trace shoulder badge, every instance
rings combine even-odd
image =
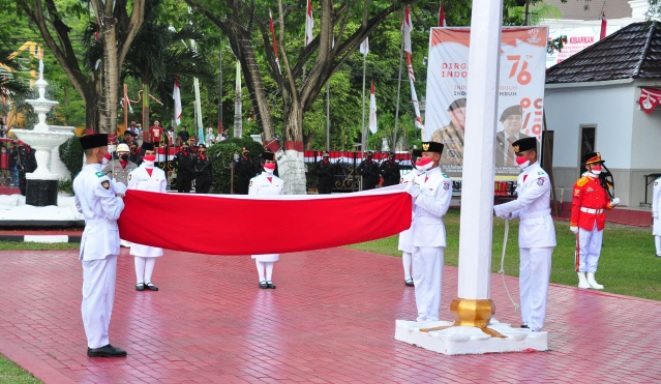
[[[446,173],[441,173],[444,178],[448,178],[450,177],[445,174]]]
[[[544,175],[547,173],[543,170],[541,170],[536,174],[540,175]]]
[[[576,183],[577,186],[580,187],[584,186],[589,180],[589,178],[584,176],[580,178],[579,178]]]
[[[107,176],[105,174],[99,171],[95,173],[96,176],[100,178],[101,177]]]
[[[539,177],[537,180],[537,185],[542,186],[543,186],[544,182],[545,182],[545,178],[543,177]]]
[[[102,182],[101,181],[101,185],[104,189],[108,190],[110,186],[110,182],[107,180]]]

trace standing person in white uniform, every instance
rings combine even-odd
[[[445,226],[442,219],[449,209],[452,195],[452,183],[449,177],[443,173],[439,165],[443,149],[443,144],[435,142],[422,142],[422,154],[417,162],[416,167],[420,173],[407,188],[407,192],[413,197],[413,221],[411,226],[413,242],[413,278],[415,289],[417,312],[417,321],[421,323],[438,321],[441,302],[442,278],[446,240]]]
[[[661,176],[655,180],[653,190],[653,200],[652,204],[653,218],[653,233],[655,241],[656,255],[657,257],[661,257],[661,219],[660,215],[661,203]]]
[[[142,164],[128,175],[128,189],[165,193],[167,185],[167,178],[163,170],[154,166],[156,158],[153,148],[153,144],[147,143],[146,146],[150,146],[146,149]],[[147,289],[151,291],[157,291],[159,290],[151,281],[156,259],[163,255],[163,248],[155,247],[140,244],[132,243],[130,251],[131,255],[135,256],[134,260],[137,284],[136,285],[136,291],[143,291]]]
[[[250,181],[248,195],[252,196],[281,195],[284,193],[284,181],[276,176],[273,175],[276,165],[274,158],[274,154],[270,152],[265,152],[261,155],[263,171],[260,175],[253,177]],[[275,289],[276,287],[272,281],[272,275],[275,262],[279,260],[279,254],[265,254],[261,255],[253,255],[252,258],[255,259],[259,280],[259,287],[262,289]]]
[[[537,138],[529,137],[512,142],[512,148],[516,156],[515,161],[522,170],[517,180],[517,200],[494,206],[495,216],[506,219],[518,217],[520,219],[519,230],[520,268],[519,280],[522,323],[521,328],[528,328],[534,332],[539,332],[543,327],[545,319],[552,255],[556,242],[555,230],[550,208],[551,183],[548,175],[539,164],[537,156]]]
[[[113,308],[116,277],[117,257],[120,253],[119,236],[117,221],[124,207],[123,197],[127,187],[121,183],[115,183],[101,171],[103,158],[108,152],[108,134],[94,134],[80,137],[81,145],[85,153],[86,162],[81,171],[74,180],[73,185],[76,207],[85,217],[85,228],[81,239],[80,258],[82,262],[83,280],[81,312],[88,344],[87,353],[88,357],[121,357],[127,355],[126,351],[111,345],[109,341],[109,326]]]
[[[404,272],[404,277],[405,285],[410,287],[414,286],[412,275],[412,258],[413,248],[412,229],[410,228],[403,231],[399,234],[398,245],[398,250],[402,251],[402,260]],[[401,177],[400,182],[401,184],[411,183],[419,174],[415,164],[417,159],[421,156],[421,151],[415,148],[412,152],[411,162],[413,167],[411,171]]]

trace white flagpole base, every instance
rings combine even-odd
[[[541,351],[548,351],[548,331],[534,332],[527,329],[513,328],[508,324],[496,322],[487,327],[495,331],[506,337],[502,338],[493,337],[485,333],[479,327],[463,326],[452,326],[454,322],[442,321],[422,324],[414,321],[396,320],[395,339],[402,342],[428,350],[447,355],[478,354],[493,353]],[[441,330],[422,332],[420,328],[444,327],[449,327]]]

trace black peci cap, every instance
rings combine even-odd
[[[512,147],[515,153],[517,153],[527,151],[533,149],[537,150],[537,139],[534,137],[528,137],[526,138],[520,139],[512,143]]]
[[[108,134],[92,134],[90,135],[86,135],[80,138],[80,142],[83,149],[84,150],[100,147],[108,146]]]
[[[263,152],[261,155],[261,159],[266,160],[274,160],[274,154],[271,152]]]
[[[443,144],[437,142],[431,141],[427,142],[422,142],[422,152],[433,152],[437,153],[442,154],[444,146]]]

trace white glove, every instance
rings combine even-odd
[[[406,188],[406,192],[410,194],[413,198],[414,199],[418,197],[416,196],[419,196],[421,192],[420,187],[418,184],[414,183],[410,183]]]
[[[124,183],[120,182],[116,182],[114,185],[114,189],[116,194],[119,195],[125,195],[127,190],[127,187]]]
[[[616,197],[611,200],[611,206],[615,206],[619,204],[620,203],[620,199]]]
[[[570,231],[575,234],[579,233],[578,232],[578,227],[576,226],[570,226]]]
[[[658,220],[659,218],[659,213],[657,212],[653,212],[653,219]]]

